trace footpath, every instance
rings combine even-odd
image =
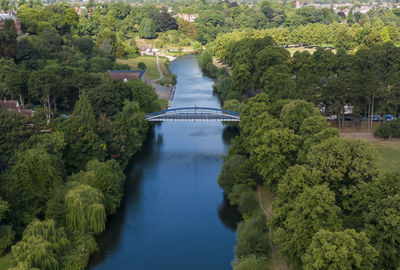
[[[167,101],[167,108],[172,107],[174,95],[176,90],[176,86],[164,86],[156,82],[164,78],[164,76],[160,66],[159,60],[159,56],[157,56],[157,68],[159,72],[160,76],[158,79],[154,80],[150,80],[145,77],[145,74],[142,79],[142,80],[146,82],[151,85],[155,90],[158,95],[159,99],[162,99]]]

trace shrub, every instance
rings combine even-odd
[[[147,68],[146,64],[143,62],[139,62],[137,66],[139,69],[146,70]]]

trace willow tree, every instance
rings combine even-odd
[[[72,188],[65,194],[66,216],[66,224],[69,229],[78,233],[84,233],[91,232],[95,234],[99,234],[104,231],[106,220],[106,211],[103,203],[104,197],[102,193],[97,189],[88,185],[72,182],[71,184]]]
[[[43,221],[35,220],[27,226],[23,234],[22,240],[12,247],[12,254],[18,265],[16,269],[30,269],[35,268],[49,270],[57,270],[61,268],[60,261],[61,257],[70,246],[70,243],[62,229],[58,228],[53,220],[47,220]]]

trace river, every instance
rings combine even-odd
[[[145,143],[142,150],[134,158],[129,166],[124,200],[118,213],[109,219],[106,232],[98,238],[99,250],[91,259],[89,269],[172,270],[231,270],[231,262],[234,257],[234,246],[236,241],[235,227],[240,217],[239,213],[224,200],[223,192],[216,181],[232,136],[219,122],[166,122],[154,127],[149,139]],[[184,56],[170,63],[170,70],[177,75],[176,91],[173,103],[174,107],[195,106],[202,106],[220,108],[220,103],[212,88],[213,80],[203,75],[194,56]]]

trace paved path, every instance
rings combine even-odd
[[[162,71],[160,67],[159,58],[158,54],[157,57],[157,68],[159,72],[160,76],[158,79],[157,79],[153,81],[158,81],[162,79],[163,79],[164,76]]]

